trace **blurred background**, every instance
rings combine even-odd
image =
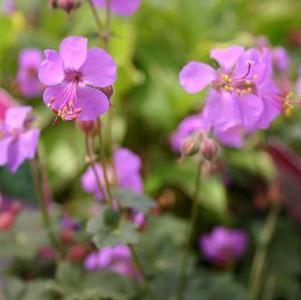
[[[160,221],[151,219],[153,244],[145,237],[141,248],[150,269],[157,269],[161,272],[155,282],[160,299],[172,299],[174,263],[170,261],[182,253],[175,247],[183,242],[183,222],[188,216],[196,171],[193,159],[178,164],[179,154],[173,152],[169,142],[170,136],[184,117],[201,109],[205,93],[194,96],[188,95],[178,83],[178,74],[183,65],[191,60],[213,63],[209,58],[210,49],[237,44],[250,47],[265,38],[270,47],[282,46],[289,52],[290,66],[286,76],[290,79],[290,89],[294,94],[294,99],[299,100],[296,85],[301,57],[301,1],[294,0],[143,0],[140,10],[130,18],[113,17],[113,36],[109,49],[118,64],[118,77],[113,98],[114,125],[113,130],[115,141],[140,155],[143,161],[143,176],[145,184],[145,192],[155,198],[161,213]],[[273,292],[260,299],[299,300],[301,291],[301,250],[300,246],[301,208],[301,148],[300,109],[297,104],[290,118],[280,117],[267,132],[260,132],[248,138],[243,151],[223,147],[215,172],[203,181],[199,201],[199,224],[197,235],[207,232],[217,224],[242,228],[249,233],[249,249],[247,254],[240,262],[221,268],[210,265],[205,261],[195,245],[198,274],[191,278],[187,299],[246,299],[249,272],[255,249],[260,242],[260,233],[270,206],[280,201],[283,208],[271,244],[265,276],[266,282],[272,282]],[[43,161],[48,172],[50,190],[59,210],[65,211],[77,220],[85,222],[94,199],[82,191],[80,178],[86,168],[84,139],[79,129],[73,123],[61,122],[55,126],[51,125],[55,116],[45,107],[40,97],[29,99],[23,98],[16,84],[19,52],[24,48],[57,49],[61,39],[69,35],[82,35],[88,37],[90,46],[101,46],[97,37],[95,21],[86,3],[69,15],[60,10],[50,10],[47,1],[35,0],[14,0],[16,9],[9,13],[2,10],[0,17],[0,86],[23,104],[34,106],[37,124],[42,128],[41,149]],[[23,283],[19,279],[30,269],[33,277],[39,278],[39,283],[32,289],[36,292],[43,277],[53,278],[53,271],[46,266],[31,266],[37,251],[45,241],[45,237],[30,237],[31,227],[40,219],[31,215],[19,219],[14,233],[0,232],[0,257],[14,256],[16,269],[11,268],[8,274],[17,274],[6,286],[11,294],[6,299],[43,299],[26,291],[28,298],[17,298],[12,292],[16,287],[24,289]],[[0,168],[0,192],[7,197],[20,201],[34,213],[37,202],[32,185],[29,164],[25,163],[17,173],[12,175],[4,168]],[[148,260],[151,250],[157,251],[157,261]],[[20,228],[24,229],[22,240]],[[4,1],[0,0],[0,8]]]

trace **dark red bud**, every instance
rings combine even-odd
[[[81,1],[79,0],[49,0],[49,4],[51,8],[57,9],[57,8],[65,10],[68,14],[69,13],[73,10],[77,8],[81,5]]]
[[[81,121],[77,120],[76,122],[78,126],[85,134],[92,135],[92,136],[96,134],[97,130],[97,123],[94,121]]]
[[[73,242],[75,238],[75,234],[74,230],[68,229],[66,229],[62,231],[60,235],[61,240],[63,244],[69,244]]]
[[[85,256],[89,253],[89,250],[86,245],[78,244],[73,246],[69,249],[67,256],[67,260],[74,262],[79,262],[83,260]]]
[[[201,154],[206,160],[211,161],[215,160],[217,158],[219,151],[219,147],[217,143],[217,142],[212,139],[207,138],[203,140],[203,141],[200,148]]]

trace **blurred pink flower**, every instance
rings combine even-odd
[[[97,0],[93,0],[95,6],[100,6],[98,7],[105,8],[106,6],[106,1],[108,2],[112,11],[112,12],[118,15],[125,16],[129,16],[135,13],[138,9],[140,5],[141,1],[142,0]]]
[[[19,57],[19,67],[17,75],[17,80],[20,91],[22,95],[27,98],[38,96],[42,93],[42,86],[38,78],[38,70],[39,66],[42,61],[42,54],[40,50],[32,48],[27,48],[29,49],[24,49],[20,52]]]
[[[7,109],[16,105],[16,103],[15,101],[9,93],[4,90],[0,88],[0,124],[4,121],[6,110],[7,112]]]
[[[0,126],[0,166],[6,165],[10,172],[16,172],[20,165],[27,159],[33,159],[35,155],[40,133],[39,128],[30,128],[30,120],[29,116],[31,112],[31,107],[26,106],[24,107],[15,107],[9,108],[6,112],[5,116],[4,121]]]

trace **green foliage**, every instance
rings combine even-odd
[[[139,212],[148,213],[151,208],[155,206],[154,200],[147,196],[138,194],[128,189],[117,189],[113,191],[113,195],[117,198],[122,208],[131,208]]]
[[[98,248],[109,246],[115,246],[119,244],[135,244],[139,241],[139,236],[137,231],[135,225],[129,221],[123,218],[121,218],[114,212],[109,208],[104,208],[100,213],[95,216],[88,222],[87,226],[87,230],[92,236],[93,241]]]

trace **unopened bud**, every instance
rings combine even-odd
[[[94,121],[81,121],[77,120],[76,122],[78,126],[85,134],[92,135],[96,134],[97,126],[96,122]]]
[[[206,160],[211,161],[215,160],[217,158],[219,151],[219,147],[217,143],[217,142],[212,139],[208,138],[207,138],[203,140],[203,141],[200,148],[200,151],[202,155]]]
[[[113,94],[114,90],[113,86],[111,85],[112,86],[102,87],[99,88],[108,98],[110,100]]]
[[[80,0],[49,0],[49,3],[51,7],[55,9],[57,8],[65,10],[68,14],[69,13],[73,10],[79,7],[81,3]]]
[[[187,157],[192,156],[198,153],[200,145],[200,141],[194,136],[188,136],[190,137],[186,137],[182,142],[181,147],[181,151],[182,157]]]

